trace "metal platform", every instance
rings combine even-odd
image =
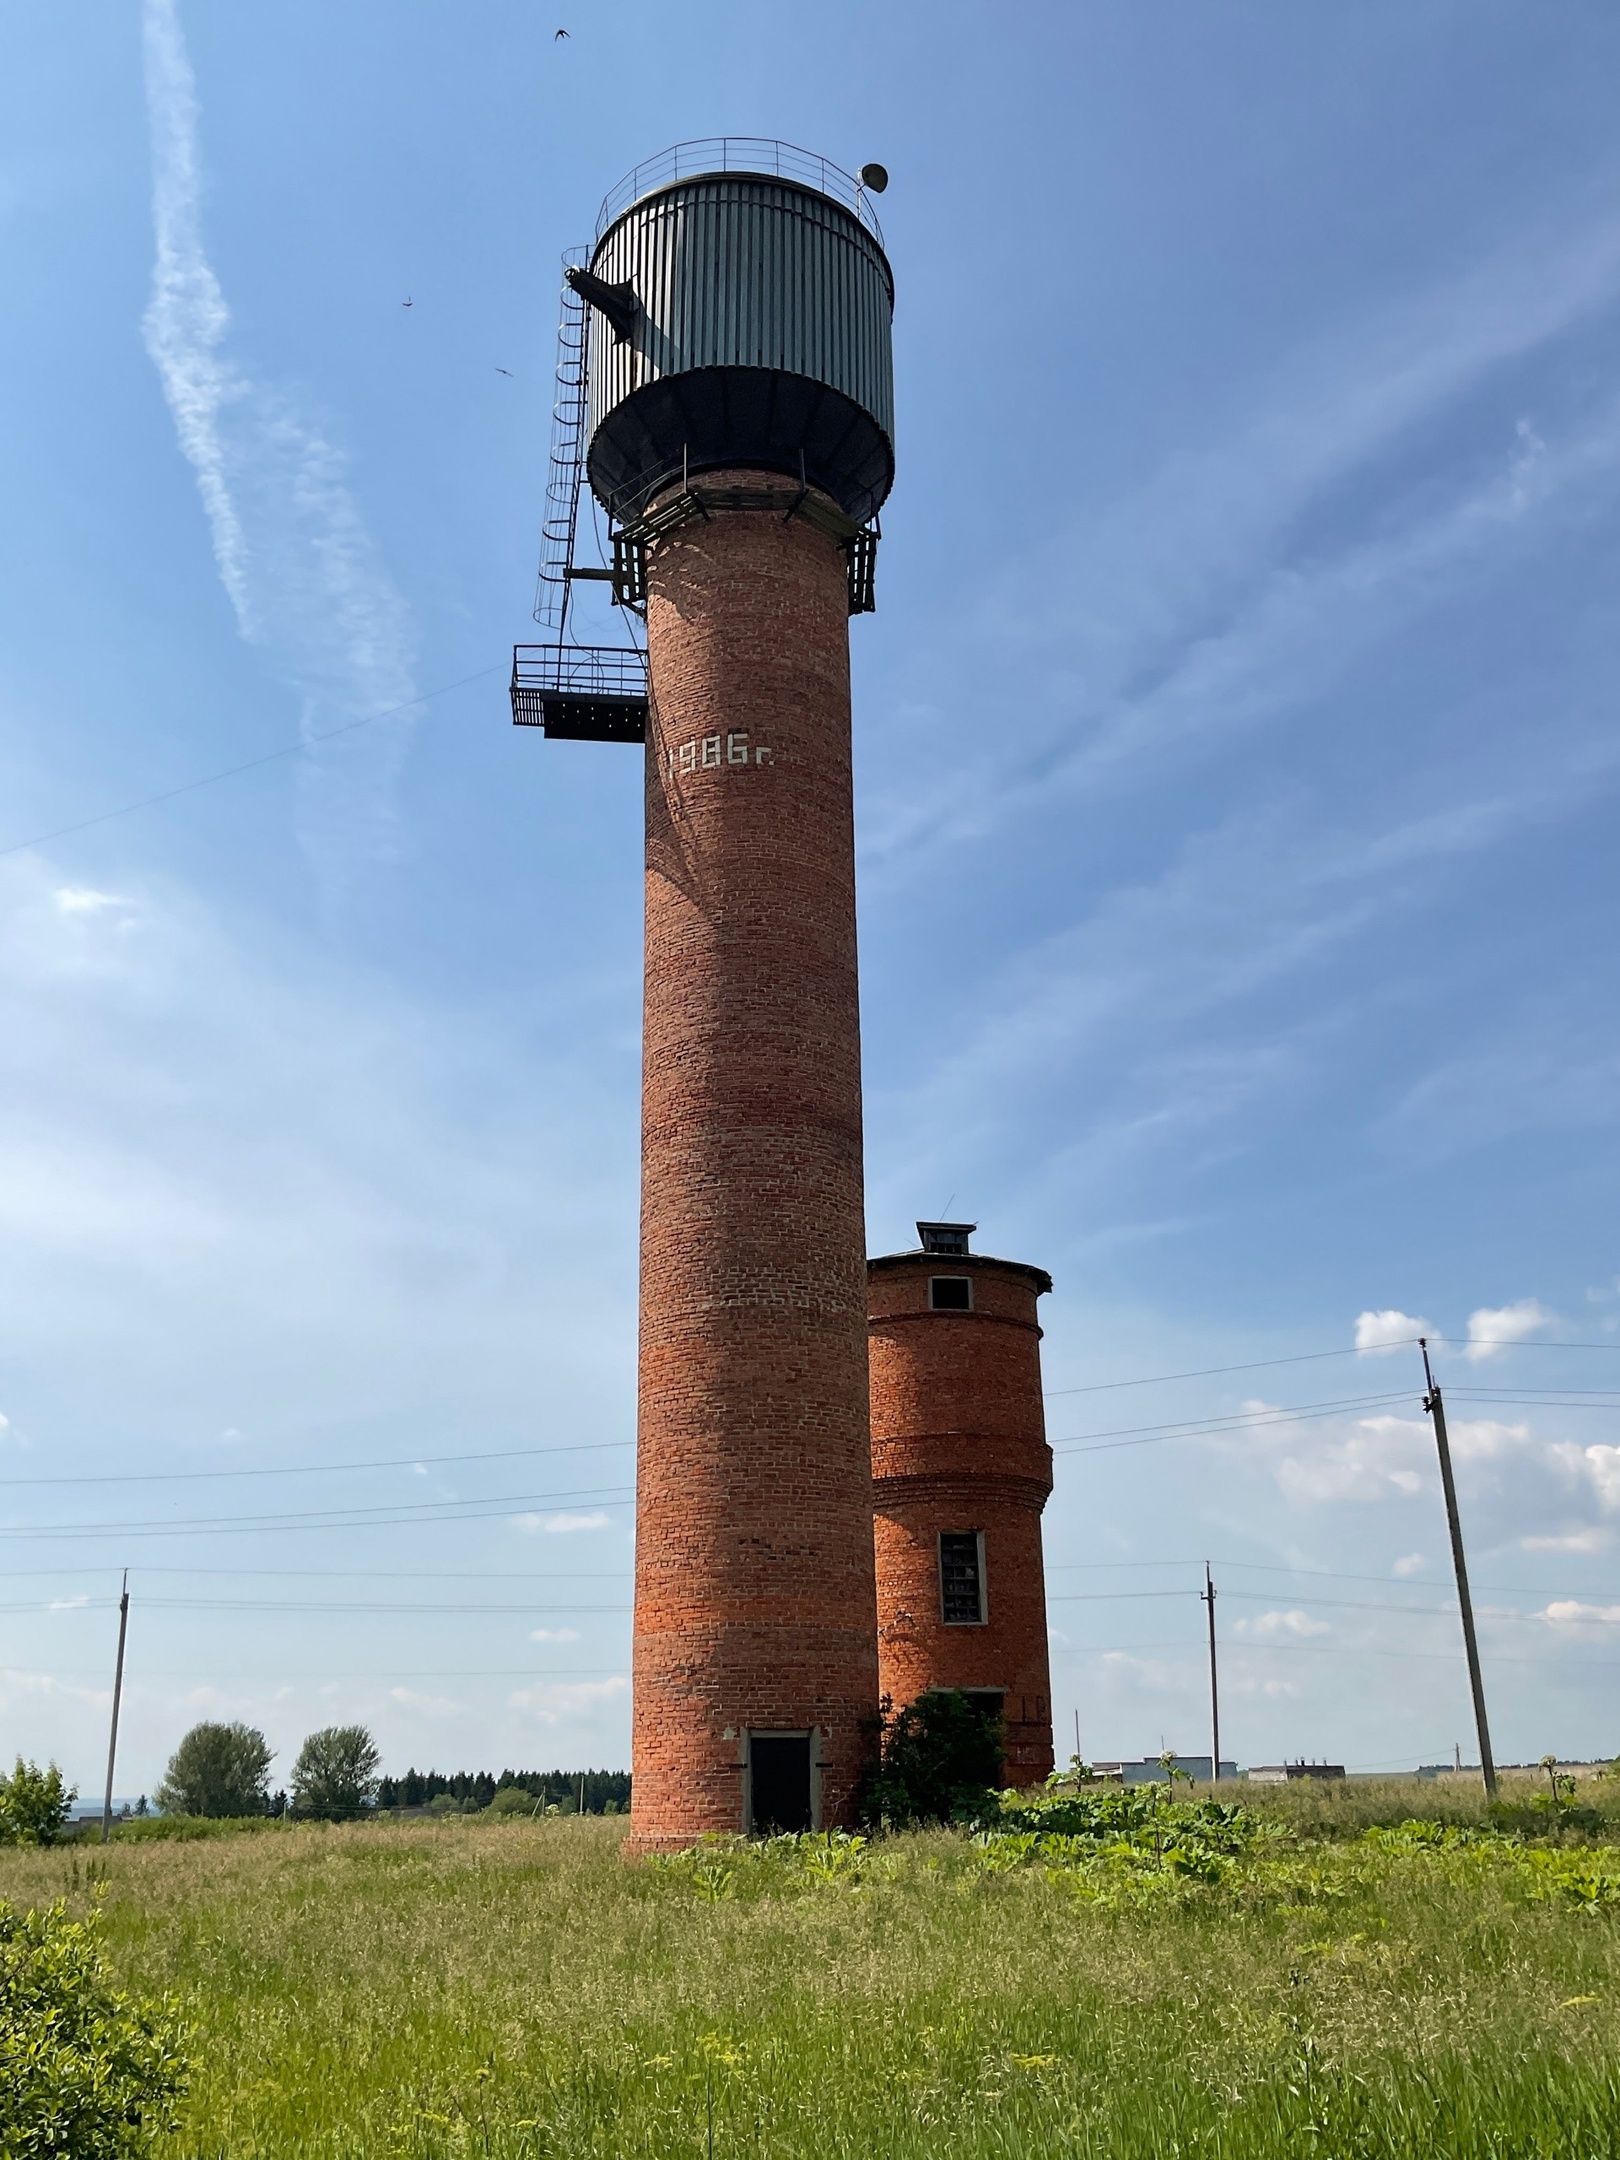
[[[645,741],[648,707],[645,653],[632,648],[561,645],[516,645],[510,689],[514,725],[541,727],[549,739],[641,744]]]

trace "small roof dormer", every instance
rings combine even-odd
[[[970,1251],[970,1237],[977,1228],[977,1224],[918,1221],[916,1225],[922,1251],[927,1254],[956,1257],[967,1257]]]

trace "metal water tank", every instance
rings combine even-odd
[[[732,138],[679,146],[631,173],[605,202],[588,267],[569,271],[570,283],[591,306],[586,469],[594,494],[620,522],[632,521],[672,481],[729,466],[783,473],[827,494],[855,522],[865,524],[885,500],[893,481],[892,276],[868,194],[882,168],[866,168],[869,185],[790,145]]]

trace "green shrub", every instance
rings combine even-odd
[[[8,2160],[126,2160],[149,2151],[156,2136],[173,2126],[175,2102],[188,2083],[182,2029],[171,2003],[137,2004],[113,1987],[99,1942],[100,1906],[82,1920],[71,1919],[62,1900],[46,1910],[23,1913],[0,1901],[0,2153]]]
[[[167,1814],[208,1817],[239,1817],[265,1814],[268,1804],[268,1770],[273,1755],[262,1733],[239,1722],[226,1723],[205,1721],[193,1727],[181,1741],[155,1794],[159,1805]]]
[[[0,1776],[0,1844],[50,1845],[59,1841],[77,1790],[65,1786],[60,1770],[53,1761],[44,1771],[18,1757],[13,1774],[8,1778]]]
[[[895,1826],[975,1820],[994,1813],[1003,1764],[1002,1719],[957,1690],[929,1690],[896,1715],[885,1708],[879,1730],[879,1764],[866,1794],[865,1811],[870,1821]]]
[[[492,1802],[482,1812],[487,1819],[502,1820],[522,1819],[526,1820],[546,1812],[544,1803],[516,1785],[499,1789]]]

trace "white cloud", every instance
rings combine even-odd
[[[1396,1577],[1404,1578],[1419,1574],[1425,1565],[1425,1556],[1415,1552],[1398,1558],[1393,1565],[1393,1572]]]
[[[1509,1425],[1492,1419],[1461,1419],[1447,1422],[1453,1456],[1457,1461],[1474,1463],[1501,1462],[1512,1456],[1537,1452],[1538,1444],[1529,1426],[1522,1423]]]
[[[56,889],[52,896],[55,905],[59,912],[69,915],[95,914],[110,908],[128,906],[127,902],[118,897],[89,888],[63,886]]]
[[[450,1698],[424,1693],[401,1686],[388,1688],[389,1698],[402,1707],[436,1716],[457,1712],[466,1706]]]
[[[1233,1634],[1261,1641],[1298,1640],[1321,1636],[1331,1632],[1330,1625],[1298,1609],[1272,1611],[1239,1619],[1234,1625]]]
[[[626,1693],[630,1685],[628,1677],[620,1675],[599,1681],[539,1684],[515,1691],[507,1697],[509,1707],[529,1712],[547,1724],[556,1724],[571,1715],[609,1703]]]
[[[1286,1497],[1298,1502],[1376,1502],[1398,1495],[1408,1498],[1423,1489],[1432,1446],[1427,1421],[1381,1415],[1357,1420],[1343,1437],[1326,1436],[1314,1442],[1308,1452],[1287,1455],[1276,1467],[1277,1480]]]
[[[77,1595],[70,1597],[50,1600],[47,1610],[55,1611],[73,1610],[89,1606],[89,1595]]]
[[[1607,1444],[1593,1444],[1586,1447],[1583,1452],[1588,1475],[1602,1507],[1607,1511],[1620,1510],[1620,1447]]]
[[[152,296],[143,322],[147,348],[161,379],[183,453],[195,470],[220,575],[246,641],[266,648],[298,694],[307,755],[300,776],[300,836],[328,894],[341,893],[364,863],[391,860],[396,853],[390,790],[402,759],[407,721],[396,711],[413,699],[413,634],[405,607],[381,563],[346,483],[343,458],[311,421],[236,365],[222,350],[231,315],[202,239],[198,100],[175,0],[145,0],[143,20],[156,244]],[[319,739],[369,718],[378,722],[333,744]]]
[[[1526,1536],[1518,1540],[1521,1550],[1589,1554],[1605,1549],[1612,1541],[1613,1533],[1600,1527],[1593,1527],[1576,1532],[1556,1534]]]
[[[1096,1660],[1105,1681],[1126,1683],[1132,1691],[1159,1693],[1180,1692],[1192,1675],[1192,1668],[1185,1663],[1149,1658],[1126,1652],[1104,1652]]]
[[[580,1640],[579,1632],[571,1628],[552,1629],[548,1628],[541,1628],[530,1631],[530,1639],[537,1642],[558,1643],[576,1642]]]
[[[563,1511],[550,1514],[524,1513],[515,1518],[519,1528],[526,1533],[566,1534],[593,1531],[607,1527],[611,1518],[603,1511]]]
[[[1468,1337],[1467,1357],[1473,1362],[1483,1362],[1501,1354],[1503,1350],[1553,1323],[1555,1318],[1532,1297],[1500,1308],[1480,1308],[1470,1314],[1467,1325]]]
[[[1357,1318],[1355,1329],[1355,1347],[1358,1352],[1382,1352],[1413,1345],[1418,1338],[1425,1338],[1432,1344],[1442,1340],[1430,1323],[1421,1317],[1410,1316],[1397,1309],[1364,1310]]]
[[[1550,1603],[1536,1616],[1559,1628],[1606,1628],[1620,1626],[1620,1605],[1601,1606],[1574,1600],[1561,1600]]]

